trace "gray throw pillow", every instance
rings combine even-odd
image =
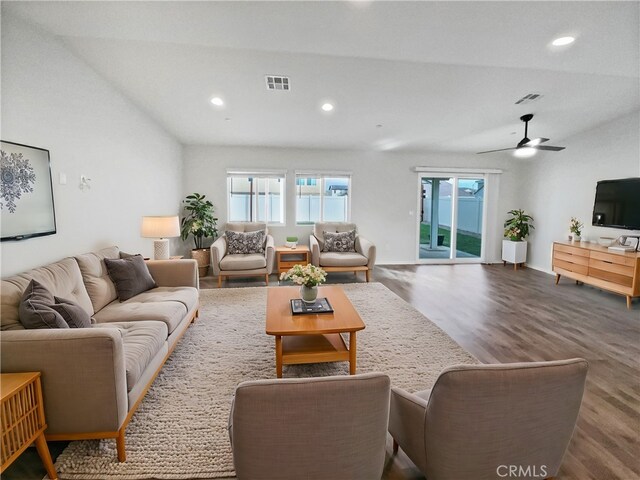
[[[61,315],[70,328],[86,328],[91,327],[91,316],[79,305],[73,301],[57,297],[53,297],[56,303],[50,306],[52,309]]]
[[[104,261],[109,275],[115,286],[118,297],[121,302],[129,299],[156,286],[155,282],[152,277],[145,262],[141,255],[136,255],[122,259],[111,259],[105,258]]]
[[[25,329],[64,328],[69,328],[69,326],[61,315],[50,306],[55,303],[53,295],[41,284],[35,280],[31,280],[24,293],[19,306],[19,319]]]
[[[323,232],[324,242],[323,252],[355,252],[355,243],[356,233],[354,229],[346,232]]]
[[[226,231],[225,234],[227,241],[227,254],[245,254],[264,253],[264,246],[265,230],[258,230],[260,231],[248,232],[242,232]]]

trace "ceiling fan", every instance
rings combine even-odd
[[[547,138],[536,138],[532,140],[527,137],[528,131],[528,122],[533,118],[533,114],[527,114],[520,117],[520,120],[525,123],[525,131],[524,138],[518,142],[517,146],[510,148],[508,148],[486,151],[476,153],[480,154],[498,152],[502,151],[515,150],[514,154],[517,156],[526,157],[535,154],[535,150],[560,151],[566,148],[564,147],[540,145],[550,140]]]

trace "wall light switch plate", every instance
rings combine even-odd
[[[67,183],[67,175],[64,173],[60,173],[59,176],[59,184],[62,185],[66,185]]]

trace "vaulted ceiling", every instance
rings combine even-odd
[[[513,146],[523,135],[523,124],[517,119],[525,113],[534,113],[529,137],[544,136],[561,145],[564,138],[640,108],[640,35],[638,2],[401,2],[349,1],[339,2],[3,2],[2,9],[60,37],[68,47],[185,144],[275,146],[312,148],[471,152]],[[291,91],[267,91],[265,74],[289,75]],[[550,41],[565,34],[577,38],[571,46],[553,47]],[[515,105],[516,101],[530,92],[543,95],[531,105]],[[223,107],[214,107],[209,100],[216,95],[224,100]],[[319,106],[328,101],[336,106],[332,112],[323,112]]]

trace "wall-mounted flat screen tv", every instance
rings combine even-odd
[[[597,183],[595,200],[592,221],[591,225],[636,230],[640,230],[640,176],[631,178],[612,180],[604,180]]]
[[[56,226],[49,152],[45,149],[1,140],[0,145],[1,168],[0,183],[0,219],[1,241],[20,240],[35,237],[56,234]]]

